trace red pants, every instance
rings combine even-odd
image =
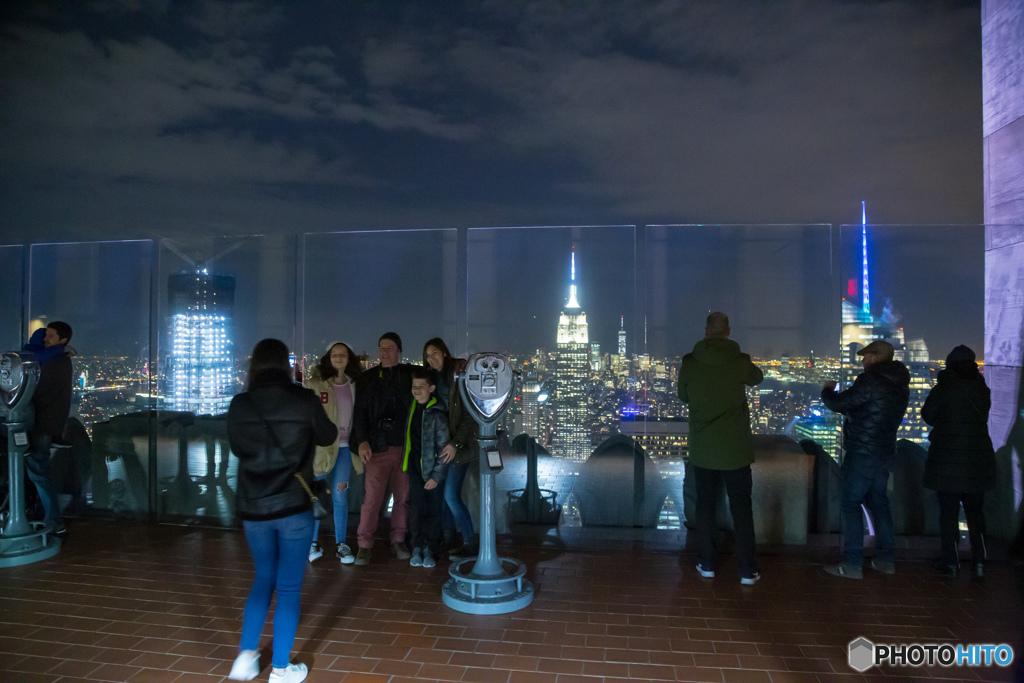
[[[386,487],[389,481],[394,498],[391,518],[390,539],[392,543],[404,542],[407,530],[408,518],[409,481],[408,473],[401,470],[404,457],[404,448],[395,446],[381,453],[374,453],[365,467],[365,493],[357,533],[357,540],[359,548],[372,548],[374,534],[377,529],[380,510],[383,503]]]

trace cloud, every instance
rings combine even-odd
[[[965,167],[980,177],[980,59],[964,58],[978,45],[976,10],[900,4],[804,3],[510,3],[494,1],[436,11],[387,4],[325,5],[315,11],[258,3],[205,3],[197,6],[102,2],[74,12],[32,11],[6,21],[0,36],[0,188],[7,197],[59,181],[121,192],[127,181],[221,191],[229,214],[236,197],[272,185],[308,188],[304,201],[335,202],[338,190],[353,190],[348,208],[390,223],[407,214],[508,223],[515,216],[541,222],[577,218],[580,222],[834,220],[863,197],[886,209],[894,222],[980,220],[980,189],[961,182]],[[4,210],[31,217],[35,205]],[[334,187],[330,198],[314,191]]]

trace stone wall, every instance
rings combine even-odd
[[[993,406],[990,418],[990,429],[994,444],[1011,466],[1005,475],[1014,479],[1015,505],[1019,507],[1022,496],[1020,459],[1024,453],[1024,374],[1022,370],[1022,340],[1024,336],[1024,0],[982,0],[984,182],[984,204],[986,231],[985,375],[993,393]],[[993,534],[1012,535],[1015,520],[990,520]]]

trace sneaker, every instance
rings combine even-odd
[[[313,542],[310,548],[308,558],[309,562],[312,562],[319,558],[323,555],[323,551],[317,542]]]
[[[360,547],[353,563],[360,566],[369,564],[371,560],[372,550],[369,548]]]
[[[394,542],[392,545],[392,553],[397,559],[402,560],[410,559],[411,555],[409,549],[404,542]]]
[[[254,679],[259,673],[259,653],[249,653],[243,652],[238,655],[234,661],[230,672],[228,678],[232,680],[241,680],[245,681]]]
[[[472,539],[472,540],[464,542],[459,546],[452,549],[449,553],[449,560],[456,560],[475,556],[479,554],[479,549],[477,539]]]
[[[308,674],[308,669],[306,665],[301,663],[292,663],[285,668],[284,673],[279,674],[272,671],[269,680],[284,683],[298,683],[304,680]]]
[[[753,585],[760,580],[761,576],[760,573],[755,571],[753,575],[745,577],[741,577],[741,585]]]
[[[410,565],[414,567],[419,567],[423,565],[423,554],[421,548],[415,548],[412,552],[410,561]]]
[[[715,570],[711,569],[707,569],[701,564],[697,564],[696,568],[699,574],[704,578],[715,578]]]
[[[337,556],[339,559],[341,564],[351,564],[355,562],[355,558],[349,546],[344,543],[339,543],[337,546]]]
[[[425,568],[432,568],[436,566],[436,561],[433,555],[429,549],[423,549],[422,554],[422,566]]]
[[[975,562],[974,565],[974,575],[976,579],[984,579],[984,562]]]
[[[63,519],[56,521],[54,526],[53,533],[59,536],[62,536],[66,534],[66,527],[64,523]]]
[[[829,565],[824,567],[824,570],[828,573],[832,575],[850,579],[863,579],[863,571],[861,567],[857,567],[840,563],[841,564]]]
[[[894,562],[872,559],[870,566],[874,569],[886,575],[893,575],[896,573]]]

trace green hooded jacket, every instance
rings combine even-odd
[[[678,394],[681,401],[690,407],[689,460],[694,466],[717,470],[736,470],[754,463],[753,441],[745,386],[755,386],[763,380],[763,373],[740,348],[736,342],[728,339],[709,338],[698,342],[692,352],[683,358],[678,379]]]

